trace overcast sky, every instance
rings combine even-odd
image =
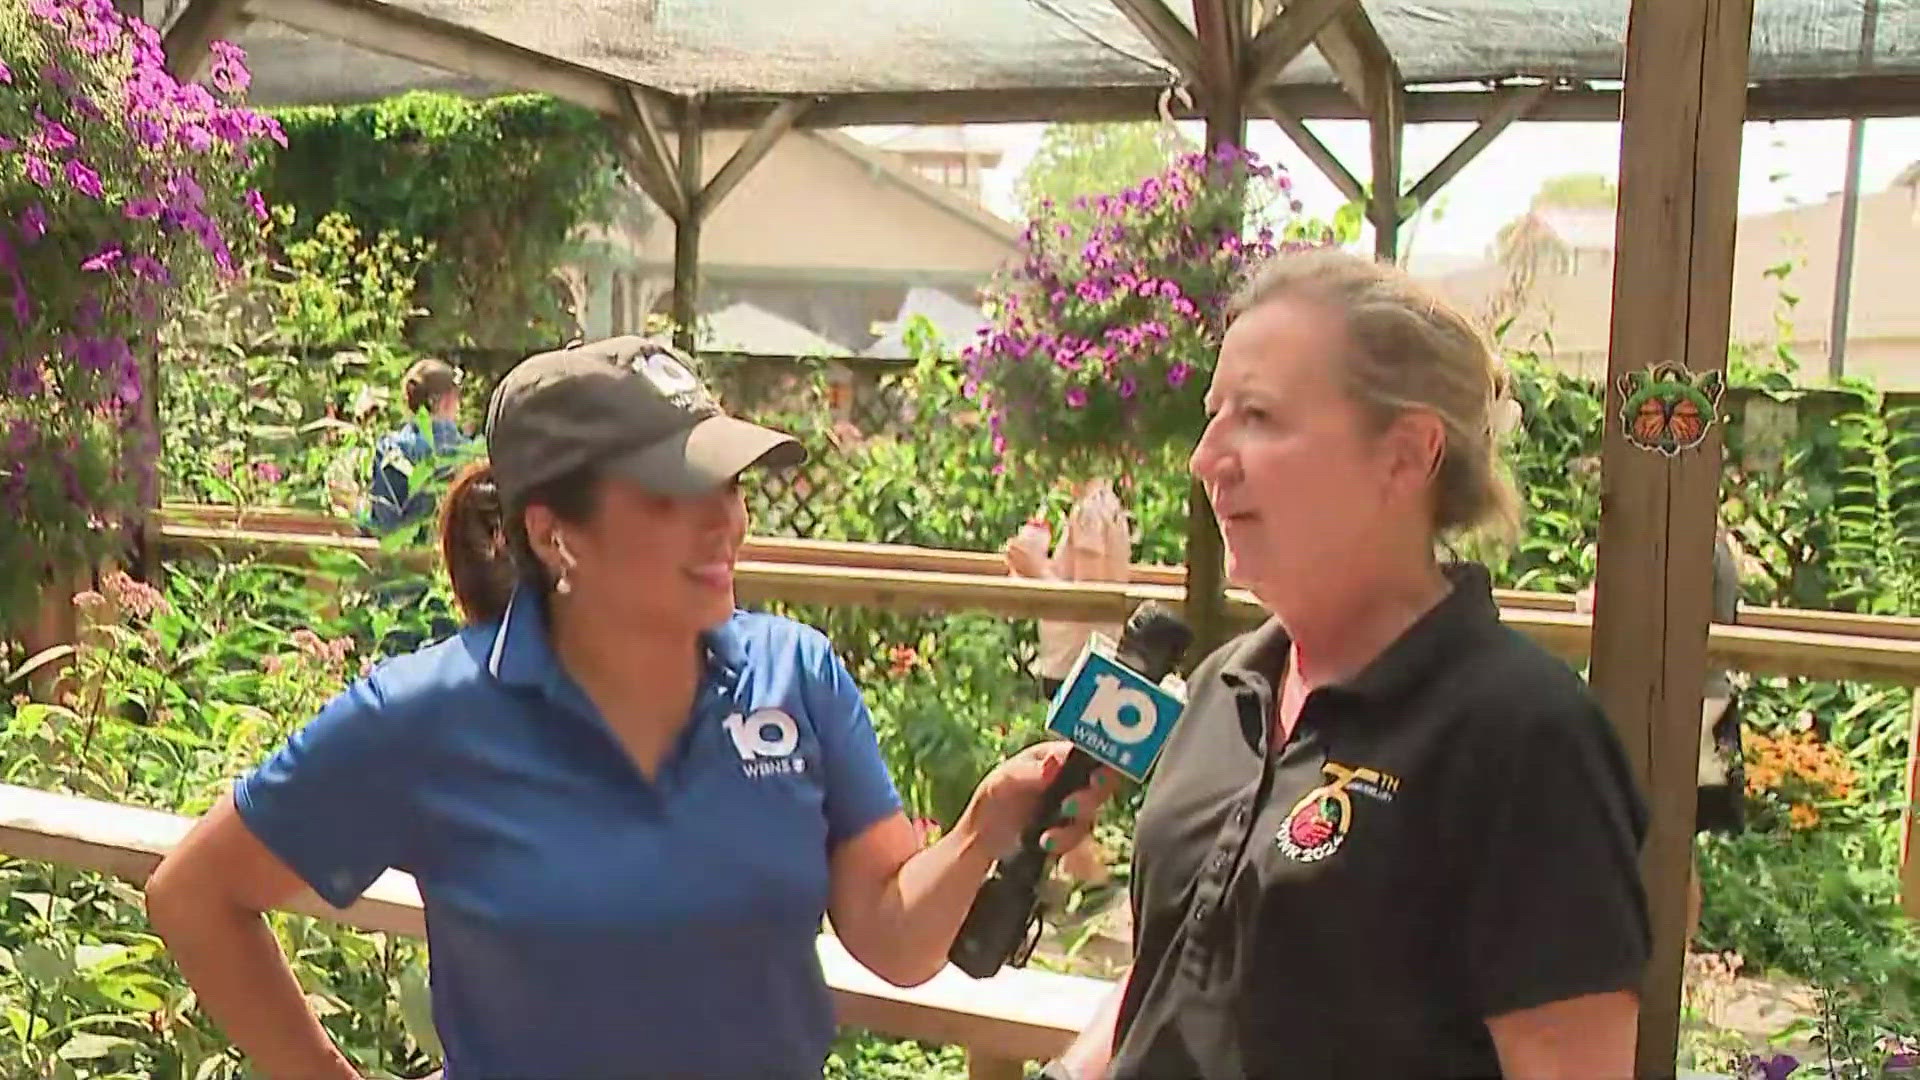
[[[1411,241],[1412,255],[1477,255],[1484,251],[1500,226],[1522,211],[1543,180],[1565,173],[1596,172],[1617,176],[1619,131],[1615,123],[1515,123],[1444,188],[1432,212],[1423,214]],[[1848,123],[1842,120],[1747,124],[1744,143],[1740,205],[1742,215],[1819,201],[1839,192],[1844,184]],[[1920,117],[1867,121],[1862,175],[1863,191],[1882,189],[1908,164],[1920,158]],[[1252,124],[1248,141],[1261,157],[1287,165],[1309,213],[1329,217],[1344,199],[1270,121]],[[990,207],[1007,216],[1018,216],[1011,195],[1014,182],[1036,147],[1041,125],[995,125],[987,134],[1008,151],[1001,167],[990,175],[986,195]],[[1472,130],[1469,124],[1409,125],[1404,140],[1406,183],[1411,184]],[[1367,180],[1367,126],[1357,121],[1313,121],[1309,127],[1359,179]]]

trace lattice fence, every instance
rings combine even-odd
[[[911,364],[855,358],[828,359],[708,354],[702,358],[706,379],[731,413],[790,432],[809,447],[810,459],[802,468],[763,477],[753,485],[750,498],[755,533],[802,538],[818,538],[822,507],[830,505],[846,466],[834,451],[849,440],[904,431],[912,420],[912,394],[906,382]]]

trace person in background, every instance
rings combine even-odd
[[[309,888],[334,907],[348,907],[389,867],[412,873],[425,905],[436,1030],[445,1049],[445,1080],[523,1077],[611,1080],[650,1077],[819,1078],[836,1025],[816,946],[824,915],[851,956],[893,984],[919,984],[945,967],[947,952],[993,859],[1014,846],[1071,747],[1062,741],[1027,748],[985,776],[954,829],[924,849],[889,777],[861,693],[821,632],[784,618],[736,610],[733,570],[748,527],[740,477],[751,469],[793,467],[806,456],[793,438],[725,415],[676,352],[654,341],[628,336],[526,359],[495,390],[486,422],[490,457],[456,480],[441,517],[443,557],[469,624],[457,637],[384,663],[339,696],[219,800],[148,882],[149,917],[206,1010],[265,1077],[359,1080],[312,1013],[262,914]],[[1072,797],[1041,843],[1056,853],[1081,840],[1115,778],[1103,772]]]
[[[1745,793],[1743,729],[1738,691],[1728,670],[1710,664],[1704,680],[1700,729],[1695,834],[1735,834],[1745,829]],[[1740,585],[1738,563],[1727,528],[1717,526],[1712,559],[1712,622],[1731,625],[1738,621]],[[1697,847],[1690,866],[1687,934],[1689,941],[1698,928],[1703,902]],[[1594,587],[1590,585],[1575,594],[1575,611],[1591,614],[1594,609]]]
[[[1125,510],[1112,488],[1110,479],[1100,478],[1076,484],[1073,501],[1058,543],[1049,554],[1051,531],[1043,514],[1035,514],[1005,546],[1003,554],[1010,575],[1045,580],[1124,583],[1130,579],[1133,538]],[[1051,700],[1072,670],[1094,632],[1117,641],[1121,625],[1041,619],[1038,624],[1037,655],[1032,666],[1044,695]]]
[[[472,441],[459,428],[461,373],[443,360],[428,358],[413,364],[403,377],[402,390],[408,420],[376,441],[370,472],[368,503],[368,529],[379,536],[407,524],[431,517],[437,503],[425,476],[417,475],[422,466],[456,453]],[[430,420],[424,432],[418,418],[423,409]]]
[[[1480,331],[1396,267],[1331,249],[1283,255],[1261,268],[1227,307],[1228,328],[1205,401],[1209,420],[1189,463],[1221,524],[1230,577],[1249,588],[1272,617],[1207,657],[1187,681],[1188,705],[1159,757],[1137,821],[1132,877],[1135,959],[1117,992],[1046,1076],[1087,1080],[1392,1077],[1620,1080],[1634,1075],[1638,1001],[1652,930],[1638,863],[1648,812],[1614,730],[1576,671],[1500,620],[1485,567],[1440,556],[1443,542],[1466,531],[1514,532],[1518,499],[1498,461],[1498,361]]]

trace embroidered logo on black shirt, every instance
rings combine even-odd
[[[1275,839],[1276,844],[1288,857],[1304,863],[1318,862],[1334,854],[1342,845],[1351,827],[1354,807],[1349,793],[1357,793],[1382,803],[1391,803],[1400,785],[1400,779],[1371,768],[1353,768],[1329,761],[1323,767],[1327,783],[1310,791],[1293,806]]]

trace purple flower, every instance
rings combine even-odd
[[[1123,400],[1130,400],[1137,391],[1137,383],[1131,375],[1122,377],[1118,385],[1118,395]]]
[[[123,249],[117,245],[111,245],[101,250],[80,265],[83,270],[91,272],[108,272],[119,262],[123,255]]]
[[[53,174],[51,164],[44,159],[32,153],[26,153],[22,159],[23,167],[26,175],[33,183],[42,188],[50,187],[53,182]]]
[[[281,469],[274,462],[256,462],[253,468],[256,478],[263,482],[271,484],[280,482],[283,477]]]
[[[12,73],[10,69],[4,62],[0,62],[0,85],[11,85],[14,81]]]
[[[129,259],[129,268],[139,278],[166,284],[170,283],[171,278],[165,266],[148,254],[138,254]]]
[[[30,205],[22,211],[18,219],[19,227],[30,242],[45,235],[48,228],[48,218],[42,206],[36,203]]]
[[[44,390],[45,382],[41,364],[37,360],[19,364],[10,374],[8,385],[11,395],[24,398],[36,396]]]
[[[244,51],[227,41],[214,41],[211,46],[213,60],[210,69],[210,78],[217,89],[229,96],[236,96],[245,92],[250,84],[251,76],[244,62]]]
[[[1084,388],[1077,386],[1071,386],[1065,391],[1064,400],[1069,407],[1076,409],[1082,408],[1088,403],[1088,395]]]
[[[1166,378],[1169,386],[1176,389],[1181,388],[1191,376],[1193,370],[1190,365],[1182,361],[1177,361],[1168,369]]]
[[[67,162],[64,170],[66,178],[73,188],[89,198],[98,199],[104,194],[99,174],[77,158]]]
[[[159,218],[165,208],[161,201],[150,196],[142,196],[131,200],[123,208],[123,215],[130,220],[154,220]]]
[[[78,142],[77,136],[68,128],[59,122],[52,120],[37,110],[35,116],[40,129],[39,140],[48,152],[59,153],[72,149]]]
[[[265,221],[268,217],[268,211],[263,195],[258,190],[250,189],[245,192],[244,199],[247,206],[259,221]]]
[[[1742,1075],[1748,1080],[1784,1080],[1797,1069],[1800,1063],[1792,1055],[1780,1054],[1766,1060],[1755,1055],[1749,1058]]]

